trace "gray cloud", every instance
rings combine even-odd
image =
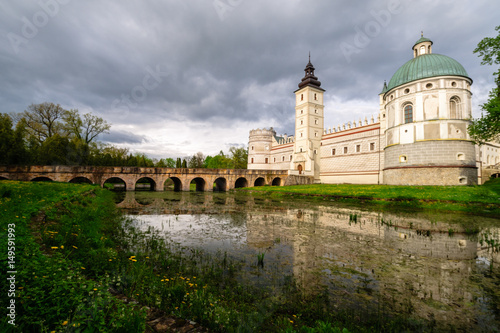
[[[185,151],[186,156],[196,152],[215,153],[231,144],[247,144],[248,130],[261,126],[273,126],[278,132],[292,134],[294,129],[294,91],[303,75],[309,50],[318,76],[327,92],[326,124],[333,125],[353,120],[351,116],[367,112],[368,117],[378,112],[378,95],[385,80],[389,81],[393,73],[412,57],[411,46],[420,36],[420,30],[434,41],[434,52],[448,55],[462,63],[475,82],[481,82],[479,96],[488,96],[482,91],[493,86],[492,68],[480,65],[480,60],[472,52],[481,38],[493,35],[498,15],[487,2],[447,1],[374,0],[362,2],[315,0],[223,2],[230,8],[223,15],[214,6],[214,1],[164,1],[136,2],[131,0],[102,2],[97,0],[77,1],[43,0],[39,2],[22,0],[0,5],[0,72],[0,96],[4,112],[20,112],[33,103],[51,102],[97,114],[113,124],[112,133],[103,140],[152,151],[160,157]],[[151,75],[158,67],[163,75],[155,77]],[[134,127],[128,132],[121,129]]]

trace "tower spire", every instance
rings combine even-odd
[[[321,83],[315,75],[314,72],[315,69],[311,62],[310,55],[310,50],[309,53],[309,61],[304,70],[305,71],[305,75],[302,79],[298,86],[299,86],[299,89],[309,85],[318,88],[321,86]]]

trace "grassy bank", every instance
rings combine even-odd
[[[224,253],[212,255],[166,241],[151,229],[141,231],[129,221],[124,221],[114,206],[111,192],[94,186],[51,183],[28,183],[5,181],[0,183],[0,202],[1,240],[11,238],[13,243],[2,242],[0,251],[1,277],[4,281],[13,274],[15,278],[15,297],[10,295],[11,285],[2,284],[0,297],[3,308],[14,299],[16,331],[8,322],[11,318],[3,316],[0,325],[0,331],[47,332],[152,332],[159,327],[156,320],[170,316],[192,320],[215,332],[367,332],[380,331],[391,332],[424,330],[427,324],[407,318],[403,315],[393,315],[388,308],[380,307],[376,313],[358,313],[354,311],[334,311],[324,291],[306,294],[297,288],[292,276],[282,285],[266,288],[242,284],[237,277],[242,264]],[[8,253],[8,247],[16,246],[12,253]],[[14,268],[16,273],[6,273]]]
[[[301,196],[318,197],[347,202],[359,202],[368,203],[380,206],[387,206],[404,207],[416,209],[432,209],[465,212],[494,216],[500,216],[500,179],[494,179],[481,186],[407,186],[373,185],[335,184],[321,184],[275,187],[270,186],[246,188],[244,190],[262,194],[276,196]]]

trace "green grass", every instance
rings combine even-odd
[[[391,206],[402,206],[416,209],[420,208],[455,211],[460,211],[488,215],[500,216],[500,180],[492,180],[481,186],[409,186],[375,185],[333,184],[321,184],[275,187],[255,187],[243,189],[267,195],[282,196],[304,196],[321,197],[343,201],[368,202],[376,205]]]
[[[4,181],[0,183],[0,238],[4,240],[11,239],[11,243],[2,240],[0,252],[1,276],[3,282],[10,275],[5,268],[15,271],[15,298],[9,296],[10,286],[2,283],[0,298],[2,305],[8,304],[14,298],[16,311],[15,330],[8,322],[11,318],[4,316],[0,322],[0,331],[5,332],[61,332],[66,331],[83,332],[144,330],[144,312],[122,303],[107,292],[109,276],[107,274],[109,267],[101,264],[109,255],[110,251],[114,252],[114,243],[108,239],[104,235],[119,226],[120,220],[116,219],[115,209],[108,192],[94,186],[50,183],[28,183]],[[8,254],[7,245],[11,248],[13,253]],[[10,260],[13,266],[7,266]]]

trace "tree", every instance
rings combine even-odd
[[[85,143],[88,144],[94,140],[99,134],[104,133],[109,133],[110,126],[105,120],[90,113],[83,114],[83,120],[82,118],[77,110],[70,110],[68,111],[64,111],[63,116],[64,124],[64,128],[69,134],[74,136]]]
[[[183,158],[181,167],[183,168],[187,168],[187,162],[185,158],[184,160]]]
[[[229,151],[231,155],[232,167],[235,169],[247,169],[248,157],[248,149],[244,148],[241,148],[231,147]]]
[[[182,163],[181,158],[177,158],[175,168],[180,168],[182,167]]]
[[[28,157],[26,147],[24,143],[24,129],[19,122],[15,129],[13,129],[13,122],[11,117],[7,114],[0,114],[0,164],[6,165],[19,164],[23,164],[28,162]]]
[[[29,135],[35,138],[40,144],[47,139],[57,134],[64,136],[64,130],[61,121],[65,111],[59,104],[47,103],[48,102],[40,104],[33,104],[29,106],[27,110],[18,115],[23,123]]]
[[[203,168],[204,166],[204,162],[205,158],[203,154],[204,153],[199,152],[195,154],[189,159],[189,165],[188,163],[189,168]]]
[[[500,136],[500,69],[493,73],[495,77],[495,82],[497,86],[490,92],[488,101],[480,107],[485,112],[480,119],[473,119],[471,124],[469,126],[468,131],[471,137],[476,143],[481,144],[490,141],[499,140]],[[474,52],[479,54],[482,59],[481,65],[489,65],[500,64],[500,25],[494,29],[499,33],[495,38],[487,37],[481,40]]]
[[[209,156],[206,157],[204,164],[206,168],[215,169],[219,169],[230,168],[232,161],[224,154],[222,150],[221,150],[219,154],[213,157]]]

